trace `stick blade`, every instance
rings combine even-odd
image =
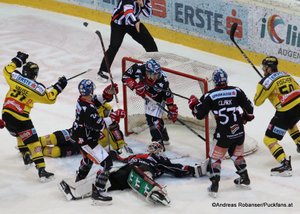
[[[233,23],[233,24],[230,31],[230,38],[233,42],[234,39],[234,37],[238,24],[237,23]]]

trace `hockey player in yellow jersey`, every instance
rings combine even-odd
[[[37,134],[30,117],[30,112],[33,107],[34,103],[40,103],[51,104],[55,103],[58,94],[61,93],[67,84],[67,79],[64,77],[60,77],[57,83],[54,84],[52,90],[48,91],[44,85],[36,81],[37,75],[38,77],[39,68],[37,64],[32,62],[27,62],[28,54],[22,52],[18,52],[16,57],[13,58],[11,63],[8,64],[3,70],[3,74],[9,86],[9,89],[6,95],[2,111],[2,119],[5,121],[7,129],[11,135],[17,138],[18,148],[23,155],[24,165],[29,164],[33,161],[38,171],[38,174],[42,182],[52,179],[54,174],[46,171],[44,157],[42,151],[42,147]],[[15,69],[18,68],[22,68],[22,73]]]
[[[262,62],[264,74],[264,78],[258,83],[256,93],[254,99],[255,106],[261,106],[267,98],[270,101],[276,110],[275,114],[269,124],[265,133],[264,142],[274,157],[280,163],[280,166],[271,169],[271,175],[290,176],[292,175],[291,157],[288,160],[282,146],[278,143],[284,136],[287,130],[297,147],[297,152],[300,152],[300,134],[296,123],[300,120],[300,89],[299,85],[292,76],[285,72],[278,71],[278,61],[276,57],[272,56],[267,56]]]
[[[78,145],[74,142],[72,140],[70,136],[71,129],[66,129],[62,130],[56,131],[51,134],[39,137],[41,143],[43,147],[43,152],[44,156],[53,157],[53,158],[70,156],[78,154],[80,149]],[[133,154],[132,150],[127,144],[124,140],[124,137],[117,122],[113,122],[109,127],[103,127],[102,133],[98,142],[103,148],[108,147],[109,150],[115,150],[121,158],[125,158]],[[99,117],[103,118],[108,117],[112,110],[112,106],[106,102],[99,107],[98,108]]]

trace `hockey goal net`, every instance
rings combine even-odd
[[[210,146],[213,140],[213,135],[216,124],[212,114],[211,113],[203,120],[198,120],[194,118],[188,106],[188,98],[193,94],[200,98],[204,93],[213,88],[213,83],[211,79],[212,72],[218,67],[210,65],[174,54],[158,52],[150,52],[137,57],[124,57],[122,60],[122,71],[123,73],[131,66],[135,63],[142,63],[147,61],[152,58],[159,62],[163,70],[167,75],[170,84],[170,88],[173,93],[185,97],[174,96],[174,100],[178,107],[179,119],[199,134],[202,138],[201,138],[178,122],[174,124],[168,120],[166,113],[164,116],[164,120],[169,134],[171,145],[174,140],[183,139],[194,144],[193,147],[200,145],[199,154],[202,157],[208,157]],[[123,85],[123,93],[124,109],[127,114],[124,120],[124,129],[126,136],[133,134],[138,135],[148,128],[145,117],[144,110],[144,100],[129,89]],[[245,155],[253,153],[257,148],[257,142],[252,138],[246,135],[245,146]],[[187,142],[181,142],[179,146],[186,146]],[[187,135],[183,134],[182,130],[186,131]],[[169,130],[175,130],[173,132]]]

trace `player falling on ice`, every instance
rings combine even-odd
[[[153,142],[148,146],[147,153],[136,154],[125,158],[120,157],[116,152],[114,158],[126,164],[125,165],[109,174],[109,185],[108,191],[118,190],[122,190],[130,188],[139,194],[148,201],[156,204],[169,205],[170,201],[165,188],[153,180],[166,174],[179,178],[192,176],[195,177],[205,176],[207,167],[207,161],[195,166],[185,165],[178,163],[174,163],[164,154],[162,145],[156,142]],[[71,181],[63,180],[60,184],[62,188],[61,189],[68,200],[75,200],[83,198],[91,194],[90,184],[94,181],[88,177],[80,183],[75,183]]]

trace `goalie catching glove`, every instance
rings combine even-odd
[[[115,83],[108,85],[103,91],[103,98],[107,101],[111,101],[113,99],[113,95],[118,94],[119,91],[118,86],[116,83]]]
[[[121,118],[125,118],[126,115],[124,110],[120,109],[117,110],[110,113],[110,118],[111,118],[113,122],[115,122],[119,123],[119,122]]]

